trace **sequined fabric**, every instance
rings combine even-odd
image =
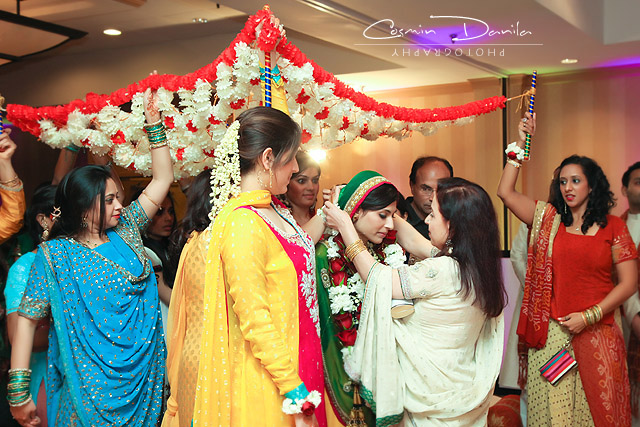
[[[162,401],[165,351],[156,282],[143,252],[139,231],[149,220],[137,201],[122,211],[120,224],[106,233],[110,241],[92,250],[71,239],[56,239],[42,244],[38,250],[19,312],[24,317],[43,318],[51,311],[54,327],[50,328],[47,379],[48,419],[57,421],[56,425],[101,426],[155,426],[159,418]]]

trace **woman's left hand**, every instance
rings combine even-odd
[[[350,217],[347,213],[331,202],[327,201],[324,204],[323,210],[326,216],[327,220],[327,226],[328,226],[337,230],[342,234],[346,231],[350,229],[354,229],[353,224]]]
[[[160,115],[158,107],[158,100],[157,91],[147,88],[144,93],[143,103],[144,105],[146,119],[147,123],[154,123],[160,120]],[[157,71],[155,70],[149,75],[157,75]]]
[[[571,334],[577,334],[583,331],[586,326],[583,318],[581,312],[575,312],[567,315],[563,317],[559,317],[559,324],[568,330]]]

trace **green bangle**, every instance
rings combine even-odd
[[[69,145],[65,147],[65,149],[75,153],[78,153],[80,149],[74,144],[69,144]]]

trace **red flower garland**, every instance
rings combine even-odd
[[[340,235],[334,237],[334,241],[339,248],[338,252],[339,256],[329,260],[329,271],[332,281],[333,286],[338,286],[345,285],[348,278],[354,275],[357,271],[352,262],[347,261],[345,254],[346,246]],[[361,307],[361,303],[354,312],[348,313],[331,314],[332,318],[338,330],[337,336],[345,348],[354,345],[357,337],[357,331],[360,317]],[[374,252],[380,260],[385,258],[384,250],[386,246],[396,243],[396,230],[391,230],[382,242],[374,247]]]
[[[421,109],[398,107],[385,103],[378,102],[372,98],[349,87],[311,60],[294,45],[284,38],[278,43],[279,29],[270,22],[271,10],[261,10],[248,19],[243,29],[226,49],[211,63],[192,73],[181,76],[171,75],[153,75],[110,94],[87,93],[85,100],[77,99],[65,105],[40,107],[36,108],[24,105],[12,104],[7,105],[7,119],[23,130],[39,137],[41,132],[38,120],[51,119],[58,129],[66,125],[69,114],[76,110],[86,114],[97,113],[107,105],[122,105],[130,101],[135,93],[143,92],[148,88],[155,90],[161,87],[174,92],[181,88],[193,90],[198,80],[215,81],[217,77],[217,66],[221,61],[232,67],[236,59],[235,46],[241,42],[248,44],[256,42],[259,48],[266,51],[274,50],[300,68],[308,62],[313,66],[313,77],[318,84],[333,83],[336,97],[352,100],[356,106],[366,111],[373,111],[380,116],[413,123],[444,121],[452,121],[460,118],[485,114],[504,107],[507,99],[503,96],[496,96],[458,106],[430,109]],[[245,99],[231,103],[232,108],[237,109],[243,107]],[[304,103],[306,95],[301,92],[296,99],[299,103]],[[263,25],[256,41],[256,28],[262,21]],[[365,135],[368,131],[365,127],[360,134]]]

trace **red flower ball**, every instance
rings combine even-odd
[[[342,314],[336,315],[335,314],[334,319],[337,325],[341,327],[342,329],[346,330],[350,329],[353,325],[353,321],[352,316],[350,313],[344,313]]]
[[[354,328],[349,330],[344,330],[337,334],[337,336],[343,344],[346,347],[354,345],[357,336],[357,332]]]
[[[311,416],[314,414],[316,407],[312,402],[308,401],[304,402],[301,409],[302,409],[302,413],[306,416]]]
[[[511,160],[515,160],[517,158],[517,154],[515,152],[511,151],[512,152],[507,153],[507,157]]]
[[[346,272],[342,271],[335,272],[337,273],[332,274],[332,279],[335,286],[339,286],[346,280],[347,276]]]
[[[331,260],[329,266],[330,264],[330,269],[332,273],[336,272],[341,271],[344,265],[344,261],[340,258],[336,258],[332,260]]]

